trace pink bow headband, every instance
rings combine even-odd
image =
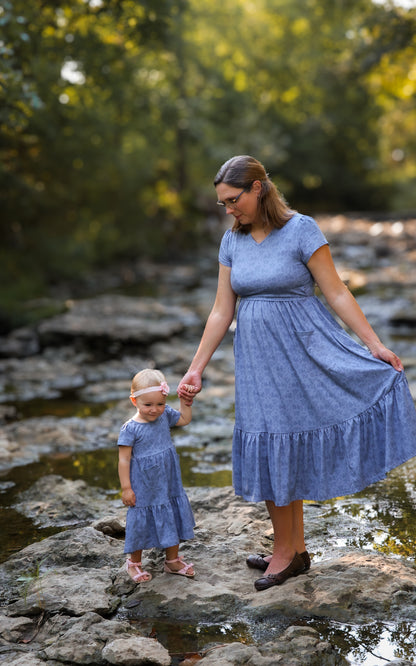
[[[170,390],[168,384],[165,382],[161,382],[159,386],[153,386],[136,391],[133,394],[132,392],[130,397],[137,397],[140,395],[151,392],[157,391],[161,391],[162,395],[166,396],[168,395]]]

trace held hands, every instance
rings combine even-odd
[[[185,403],[188,406],[192,405],[193,400],[197,393],[201,391],[202,385],[201,377],[198,373],[188,372],[183,378],[178,386],[177,391],[178,395]]]
[[[400,359],[397,355],[387,348],[381,343],[377,343],[376,345],[372,345],[369,349],[371,353],[374,357],[384,361],[392,366],[396,371],[400,372],[404,370],[404,368]]]
[[[129,489],[123,490],[122,493],[122,501],[125,506],[135,506],[136,500],[135,494],[133,490],[130,488]]]

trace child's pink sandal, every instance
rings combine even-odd
[[[139,568],[142,566],[142,562],[134,562],[128,558],[126,561],[126,570],[128,571],[130,567],[136,568],[137,574],[133,577],[131,577],[134,582],[139,583],[144,582],[148,582],[152,579],[152,575],[147,571],[143,571]]]
[[[188,577],[194,577],[195,572],[189,573],[189,570],[193,567],[193,563],[188,564],[184,562],[182,556],[172,560],[165,560],[164,567],[164,572],[172,574],[182,575]],[[180,562],[184,565],[181,569],[177,570],[172,570],[168,565],[175,562]]]

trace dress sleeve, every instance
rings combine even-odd
[[[233,237],[232,239],[233,232],[229,228],[223,236],[220,246],[219,253],[219,262],[224,265],[228,267],[232,267],[232,246],[231,248]]]
[[[169,427],[172,427],[176,425],[180,417],[180,412],[169,405],[166,405],[165,412],[168,421]]]
[[[117,444],[119,446],[127,446],[132,447],[134,443],[134,433],[133,429],[130,424],[130,421],[127,421],[121,428]]]
[[[302,216],[299,222],[299,251],[302,262],[306,264],[317,249],[329,243],[320,229],[316,221],[312,218],[308,216]]]

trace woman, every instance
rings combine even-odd
[[[237,298],[240,297],[234,345],[236,385],[236,419],[233,438],[233,483],[236,493],[249,501],[265,501],[274,529],[273,556],[251,555],[246,563],[265,572],[255,583],[256,589],[263,590],[307,570],[311,564],[304,542],[303,499],[320,500],[356,492],[385,476],[386,472],[416,454],[416,413],[400,359],[383,345],[369,324],[354,298],[338,276],[325,238],[314,220],[290,209],[267,175],[262,164],[251,156],[235,156],[222,165],[214,181],[220,205],[234,217],[234,226],[223,235],[219,255],[219,273],[217,295],[196,354],[178,388],[179,396],[191,401],[194,395],[184,384],[201,389],[203,371],[233,321]],[[340,326],[313,292],[316,282],[328,304],[365,345],[361,346]]]

